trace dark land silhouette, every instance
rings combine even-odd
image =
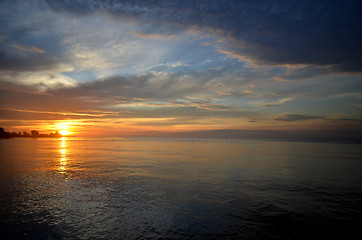
[[[0,127],[0,138],[10,139],[11,138],[19,137],[44,138],[59,138],[63,136],[57,131],[53,133],[46,134],[42,134],[37,131],[38,130],[33,130],[29,133],[25,131],[23,132],[7,132],[3,129],[5,128]]]

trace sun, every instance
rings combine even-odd
[[[58,129],[59,134],[63,135],[61,136],[66,136],[72,134],[70,125],[71,125],[71,122],[67,122],[59,121],[61,122],[57,122],[54,128],[57,129]]]
[[[70,134],[70,132],[66,130],[60,130],[59,133],[64,136]]]

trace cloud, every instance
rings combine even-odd
[[[325,75],[329,73],[330,72],[328,68],[309,65],[308,66],[304,65],[291,65],[293,66],[288,66],[282,67],[283,73],[277,75],[273,77],[276,81],[281,81],[288,82],[296,80],[314,78],[321,75]]]
[[[177,39],[177,35],[170,35],[156,34],[152,33],[140,32],[137,31],[134,33],[136,37],[141,38],[149,38],[159,40],[165,41],[169,40],[173,40]]]
[[[280,103],[293,99],[290,97],[286,98],[282,96],[272,96],[268,85],[258,95],[255,91],[244,93],[245,89],[249,87],[251,81],[257,79],[261,86],[260,74],[245,74],[242,78],[239,71],[231,71],[228,69],[219,68],[221,69],[209,69],[184,73],[180,72],[158,72],[154,71],[144,74],[129,76],[115,76],[107,77],[95,81],[79,83],[75,86],[66,87],[54,89],[49,89],[49,93],[66,97],[84,97],[88,98],[92,101],[103,101],[107,99],[119,104],[139,102],[134,99],[142,99],[143,104],[147,103],[156,105],[160,101],[165,102],[166,105],[173,103],[177,100],[179,104],[194,103],[205,103],[214,104],[221,106],[236,106],[245,105],[251,99],[264,99],[264,102],[272,102],[283,101]]]
[[[250,110],[233,106],[222,100],[231,96],[224,94],[220,95],[219,90],[224,88],[228,91],[232,89],[234,84],[241,86],[237,74],[228,73],[224,70],[217,71],[211,70],[189,74],[152,72],[132,77],[116,76],[96,81],[73,84],[59,83],[54,86],[49,85],[41,92],[38,84],[27,81],[23,82],[0,81],[1,108],[4,112],[4,116],[40,117],[47,114],[57,119],[103,118],[158,118],[177,117],[179,122],[191,122],[194,117],[207,119],[216,118],[247,118],[260,115]],[[219,77],[222,77],[228,85],[219,83]],[[18,77],[23,76],[22,72]]]
[[[278,65],[291,64],[295,65],[302,64],[331,67],[332,71],[361,73],[362,69],[362,57],[360,44],[362,40],[361,27],[362,17],[360,13],[362,3],[358,1],[349,1],[337,2],[308,0],[303,2],[286,0],[282,1],[229,1],[225,2],[205,1],[179,1],[121,1],[93,1],[89,2],[79,1],[54,1],[48,0],[48,4],[54,11],[67,12],[79,15],[83,15],[97,11],[105,11],[109,14],[122,20],[135,21],[143,24],[147,29],[150,36],[155,36],[166,31],[171,35],[175,32],[183,31],[188,29],[222,37],[224,44],[219,44],[219,51],[223,51],[230,56],[238,57],[244,61],[249,61],[264,64]]]
[[[7,71],[47,71],[52,70],[60,72],[79,72],[94,71],[94,77],[115,75],[121,73],[126,75],[143,73],[151,70],[158,71],[186,71],[204,67],[201,63],[212,57],[213,63],[207,63],[221,66],[221,54],[249,63],[249,66],[274,66],[285,71],[274,76],[276,80],[285,81],[309,78],[333,72],[358,73],[361,60],[360,47],[361,34],[357,31],[361,17],[357,10],[361,4],[355,2],[331,3],[324,1],[306,1],[297,4],[293,1],[242,1],[217,2],[213,1],[185,1],[177,2],[143,1],[59,1],[4,1],[0,3],[4,10],[0,15],[0,19],[3,24],[1,35],[4,40],[0,42],[0,69]],[[242,67],[241,63],[231,68]],[[212,42],[206,46],[202,46],[206,42]]]
[[[274,84],[280,88],[276,90],[276,94],[280,96],[288,97],[298,99],[302,98],[307,99],[329,99],[338,98],[346,96],[359,96],[362,89],[360,82],[360,77],[356,76],[330,75],[317,75],[319,76],[304,79],[303,81],[281,82],[279,84]],[[275,83],[278,83],[276,80]]]
[[[50,91],[52,93],[67,96],[82,96],[105,97],[117,96],[134,98],[157,99],[166,99],[170,100],[185,97],[209,95],[216,95],[218,94],[209,91],[208,86],[209,83],[214,81],[217,76],[213,76],[212,73],[206,71],[201,73],[196,73],[192,75],[177,73],[172,73],[152,72],[136,76],[127,77],[121,76],[114,76],[98,81],[80,84],[76,87],[66,88]]]
[[[324,123],[339,125],[358,124],[350,119],[357,119],[360,108],[361,78],[361,19],[360,10],[362,3],[347,1],[340,2],[320,1],[215,1],[148,1],[84,0],[64,1],[48,0],[18,1],[0,1],[0,88],[0,100],[1,118],[18,119],[81,119],[90,121],[119,122],[124,125],[130,124],[147,126],[147,118],[153,126],[179,126],[185,124],[207,128],[266,127],[291,126],[296,127]],[[339,120],[326,116],[338,116]],[[301,114],[282,114],[297,112]]]
[[[110,115],[115,114],[108,111],[100,111],[96,108],[98,103],[92,103],[90,104],[82,99],[78,98],[72,98],[53,95],[48,93],[35,91],[28,86],[19,85],[0,81],[0,108],[2,112],[1,119],[26,119],[31,117],[33,119],[51,119],[84,118],[102,117],[103,114]]]
[[[279,106],[287,102],[294,100],[294,98],[282,98],[274,102],[266,103],[263,105],[267,107],[272,107]]]
[[[42,11],[40,6],[36,6],[42,2],[37,2],[19,1],[1,1],[0,6],[2,10],[0,14],[0,21],[2,25],[0,29],[0,70],[7,71],[25,71],[30,72],[55,70],[63,72],[72,70],[67,61],[62,41],[59,37],[59,32],[56,32],[54,25],[62,17],[55,14],[51,15],[44,5]]]
[[[55,71],[47,70],[49,71],[41,71],[37,72],[31,71],[0,71],[1,76],[0,77],[0,81],[5,82],[12,83],[16,83],[30,87],[41,91],[45,91],[49,89],[54,89],[60,87],[66,87],[75,86],[76,84],[75,80],[63,74],[58,73]]]
[[[255,92],[250,90],[244,90],[241,92],[245,93],[250,94],[255,94]]]
[[[43,71],[47,71],[52,70],[61,72],[72,71],[73,67],[68,64],[64,61],[60,60],[57,56],[47,55],[46,53],[33,55],[31,54],[23,54],[13,53],[12,51],[6,52],[0,50],[0,70],[5,71],[25,71],[30,72]]]
[[[189,74],[152,72],[136,76],[127,77],[121,76],[115,76],[98,81],[81,83],[76,86],[60,88],[48,91],[51,95],[60,96],[66,98],[77,98],[94,105],[99,109],[114,111],[119,111],[123,118],[158,118],[177,117],[177,121],[187,121],[183,118],[188,117],[187,122],[191,122],[191,118],[221,118],[242,119],[259,116],[261,115],[250,109],[241,108],[232,104],[224,99],[231,97],[231,94],[220,94],[219,90],[226,88],[227,91],[232,90],[237,92],[241,91],[240,80],[238,76],[224,71],[215,72],[214,70],[191,73]],[[221,76],[228,85],[218,83]]]
[[[18,72],[50,72],[54,75],[67,72],[71,76],[77,76],[77,80],[92,80],[82,78],[81,72],[91,72],[95,77],[120,73],[128,75],[148,71],[154,66],[171,69],[191,66],[180,58],[174,61],[172,56],[179,51],[180,45],[186,49],[188,42],[176,35],[166,45],[154,36],[172,36],[151,33],[145,38],[146,34],[141,25],[131,21],[118,21],[105,12],[98,11],[81,17],[63,12],[53,12],[44,1],[16,1],[1,1],[0,6],[3,10],[0,14],[0,20],[2,24],[0,31],[0,70]],[[134,33],[144,32],[142,36]]]
[[[17,44],[13,43],[15,44],[12,44],[12,46],[22,51],[29,52],[45,53],[45,50],[32,46],[27,47],[23,46],[21,46]]]
[[[277,121],[290,122],[304,121],[308,120],[323,119],[325,118],[317,116],[304,115],[293,114],[289,115],[284,115],[280,117],[273,119]]]

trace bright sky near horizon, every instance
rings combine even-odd
[[[28,131],[36,129],[42,132],[61,131],[76,135],[117,136],[178,136],[208,136],[212,137],[273,136],[318,137],[322,134],[331,137],[354,137],[362,134],[362,1],[289,1],[252,1],[118,1],[114,0],[72,1],[41,0],[25,1],[3,0],[0,5],[0,126],[10,131]]]

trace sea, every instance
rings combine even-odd
[[[26,138],[0,139],[0,239],[235,239],[326,239],[332,237],[336,239],[350,239],[360,236],[362,224],[362,145],[351,143],[297,141],[257,139],[137,138],[88,138],[65,137],[61,138]]]

